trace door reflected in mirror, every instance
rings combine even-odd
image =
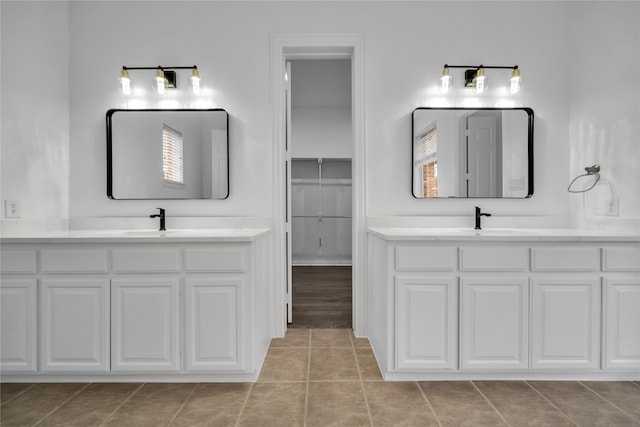
[[[416,108],[412,115],[412,193],[415,198],[529,198],[533,193],[533,110],[529,108]]]
[[[228,148],[228,113],[221,109],[194,110],[190,109],[176,110],[127,110],[111,109],[107,113],[107,196],[113,199],[226,199],[229,193]]]

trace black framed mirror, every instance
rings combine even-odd
[[[107,145],[107,196],[112,199],[226,199],[229,194],[229,160],[228,115],[224,109],[140,109],[136,110],[112,109],[106,113]]]
[[[412,112],[412,194],[416,198],[530,198],[533,194],[533,138],[534,114],[532,108],[435,108],[419,107]]]

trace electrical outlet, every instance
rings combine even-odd
[[[5,200],[5,217],[8,218],[19,218],[20,216],[20,206],[19,201],[15,200]]]
[[[612,216],[618,216],[619,214],[619,199],[615,198],[617,199],[613,199],[609,200],[608,206],[607,215]]]

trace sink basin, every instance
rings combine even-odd
[[[157,230],[127,230],[120,233],[128,236],[137,237],[152,237],[156,236],[160,237],[170,235],[174,235],[184,233],[184,230],[167,230],[163,231]]]

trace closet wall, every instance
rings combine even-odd
[[[291,102],[292,165],[291,170],[292,248],[293,265],[351,265],[351,214],[352,206],[351,183],[352,134],[351,119],[351,65],[349,59],[324,59],[320,60],[292,60],[291,69],[292,97]]]

